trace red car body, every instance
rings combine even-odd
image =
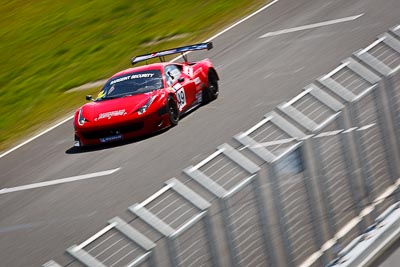
[[[132,60],[132,64],[152,58],[164,56],[170,54],[181,53],[186,61],[181,63],[165,62],[151,64],[127,69],[117,73],[108,80],[95,100],[82,106],[76,111],[74,119],[75,137],[75,146],[85,146],[101,144],[143,136],[153,133],[177,124],[180,116],[198,106],[213,100],[218,97],[218,75],[211,61],[207,59],[196,62],[188,62],[184,53],[188,51],[213,48],[211,42],[189,46],[181,47],[137,57]]]

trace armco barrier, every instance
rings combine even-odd
[[[142,202],[132,205],[129,209],[132,219],[126,222],[117,217],[109,221],[107,226],[81,244],[70,247],[67,252],[73,257],[70,262],[62,264],[50,261],[43,265],[47,267],[70,266],[312,266],[321,266],[338,259],[344,259],[346,254],[361,241],[360,235],[364,235],[368,225],[380,223],[379,214],[398,201],[399,174],[400,134],[400,24],[382,35],[369,46],[345,60],[335,69],[304,88],[300,94],[291,100],[280,105],[253,127],[234,136],[230,143],[219,146],[217,151],[197,164],[186,168],[181,177],[168,180],[163,188]],[[364,262],[367,254],[362,251],[357,254],[357,263]],[[386,235],[378,239],[390,245],[392,235]],[[374,243],[364,248],[367,253]]]

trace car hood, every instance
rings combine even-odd
[[[98,101],[86,104],[82,108],[82,113],[86,120],[93,123],[101,123],[107,124],[108,121],[113,122],[123,121],[125,117],[134,114],[141,107],[146,104],[149,100],[151,96],[156,95],[155,93],[145,93],[147,94],[142,94],[107,100]]]

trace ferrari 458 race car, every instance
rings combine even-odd
[[[155,58],[159,58],[161,62],[131,68],[118,72],[107,81],[95,100],[90,96],[85,97],[93,102],[84,105],[77,110],[74,117],[75,139],[75,146],[79,147],[107,143],[147,135],[177,124],[180,116],[198,106],[218,98],[218,75],[211,61],[207,59],[196,62],[188,62],[186,52],[212,48],[212,43],[208,42],[165,50],[135,57],[131,60],[132,64]],[[165,56],[178,53],[182,54],[184,62],[180,63],[165,62]]]

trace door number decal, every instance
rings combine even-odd
[[[174,88],[178,103],[179,110],[181,111],[186,105],[186,97],[184,89],[181,84],[177,83],[179,84],[174,85],[173,89]]]

